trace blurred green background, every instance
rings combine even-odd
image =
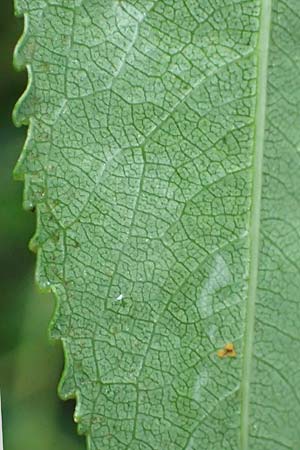
[[[57,386],[63,366],[62,349],[60,343],[49,343],[47,330],[54,306],[54,300],[50,295],[40,294],[34,284],[34,274],[35,256],[28,251],[28,243],[35,230],[35,214],[22,211],[22,183],[13,181],[12,172],[26,137],[26,128],[18,129],[13,126],[11,116],[14,105],[26,87],[27,77],[25,72],[19,73],[15,72],[12,65],[13,49],[22,32],[24,20],[15,18],[13,12],[13,0],[1,0],[0,11],[0,36],[1,40],[0,63],[0,172],[0,270],[1,276],[0,299],[0,385],[2,400],[4,443],[4,449],[15,450],[25,449],[36,450],[84,450],[85,439],[77,435],[73,419],[74,401],[63,402],[57,398]]]

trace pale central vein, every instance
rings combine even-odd
[[[248,450],[249,428],[250,381],[251,377],[252,360],[254,336],[255,314],[255,304],[257,292],[259,253],[260,217],[262,185],[264,139],[265,137],[265,121],[266,113],[267,91],[268,59],[271,23],[272,7],[272,0],[262,0],[260,20],[260,28],[258,40],[257,73],[257,85],[256,96],[257,94],[255,118],[254,155],[253,165],[254,169],[253,177],[252,198],[250,221],[250,231],[249,235],[250,243],[249,291],[248,292],[248,300],[246,310],[246,319],[245,340],[243,358],[243,367],[241,391],[241,450]]]

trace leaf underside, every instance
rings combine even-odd
[[[30,244],[37,253],[37,281],[42,288],[52,290],[58,301],[51,327],[51,335],[62,340],[67,362],[59,390],[63,398],[77,397],[75,416],[91,450],[275,450],[300,448],[299,298],[300,278],[300,152],[300,0],[16,0],[16,13],[25,17],[25,30],[15,52],[15,65],[28,68],[29,86],[15,108],[15,123],[29,125],[28,138],[14,174],[25,181],[24,206],[37,209],[37,231]],[[217,351],[232,342],[238,356],[218,358]]]

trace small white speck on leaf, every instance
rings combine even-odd
[[[122,301],[124,298],[123,294],[121,294],[117,297],[116,298],[117,301]]]

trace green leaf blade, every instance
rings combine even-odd
[[[37,283],[54,292],[58,300],[51,335],[62,339],[67,360],[60,390],[63,397],[77,396],[76,420],[87,437],[89,449],[169,450],[294,448],[300,441],[297,423],[300,412],[296,393],[293,397],[283,395],[283,386],[291,392],[297,375],[295,356],[300,333],[292,325],[299,316],[299,301],[295,299],[299,283],[297,230],[299,202],[297,198],[299,159],[296,148],[299,144],[297,58],[290,60],[290,76],[284,74],[287,55],[297,55],[298,29],[296,2],[225,0],[221,2],[164,1],[16,1],[16,10],[25,15],[26,29],[15,55],[19,65],[28,65],[31,83],[16,109],[16,121],[29,124],[29,135],[15,173],[25,178],[25,207],[37,206],[37,231],[31,246],[37,250]],[[218,359],[217,351],[233,341],[238,357]],[[288,159],[279,151],[283,141],[289,148]],[[292,33],[281,26],[291,18]],[[283,199],[277,185],[288,187]],[[276,40],[282,38],[285,50],[278,49]],[[275,296],[276,309],[267,309]],[[287,420],[288,404],[293,406]],[[284,420],[284,430],[277,424]],[[281,178],[272,175],[275,169]]]

